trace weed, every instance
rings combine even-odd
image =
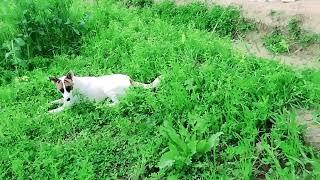
[[[300,22],[299,20],[294,18],[295,19],[291,19],[288,24],[288,29],[289,35],[292,39],[297,40],[301,39],[302,31],[302,29],[300,25],[301,24],[301,20]]]
[[[220,132],[212,135],[207,139],[199,139],[195,133],[190,134],[187,129],[182,126],[179,127],[179,134],[175,131],[171,125],[170,125],[167,120],[164,124],[163,131],[165,137],[170,141],[168,145],[170,150],[163,154],[160,160],[159,164],[159,168],[162,169],[173,166],[180,170],[187,167],[191,165],[195,158],[205,154],[215,148],[219,143],[219,137],[224,133]],[[200,128],[205,128],[204,126]],[[198,129],[201,131],[202,129]]]
[[[291,48],[291,44],[290,43],[286,36],[279,30],[275,30],[265,37],[264,36],[263,42],[264,40],[264,45],[272,52],[278,54],[278,53],[282,53],[289,52]]]

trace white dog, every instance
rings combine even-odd
[[[108,98],[113,102],[109,105],[112,106],[119,102],[118,98],[126,93],[129,87],[142,87],[146,89],[150,89],[154,88],[158,86],[160,82],[160,76],[153,81],[152,83],[148,84],[141,83],[133,81],[129,76],[121,74],[116,74],[108,75],[97,77],[81,77],[75,76],[71,71],[67,75],[59,78],[54,77],[50,77],[50,80],[54,82],[57,88],[62,94],[63,98],[50,102],[53,104],[63,104],[62,106],[55,109],[49,111],[49,113],[57,113],[63,111],[65,108],[70,107],[79,101],[82,97],[86,98],[91,101],[101,101]]]

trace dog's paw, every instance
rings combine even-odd
[[[55,114],[61,111],[62,110],[56,109],[52,109],[54,110],[49,110],[48,113],[53,114]]]
[[[61,107],[48,111],[50,113],[58,113],[62,112],[65,108],[64,107]]]
[[[57,113],[53,110],[49,110],[48,113],[52,114],[55,113]]]
[[[64,102],[60,99],[56,100],[53,101],[47,103],[50,105],[61,104]]]

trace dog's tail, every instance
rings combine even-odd
[[[143,87],[145,89],[152,89],[158,87],[162,78],[162,76],[158,76],[152,83],[148,84],[146,84],[138,82],[131,80],[131,82],[132,86],[137,87]]]

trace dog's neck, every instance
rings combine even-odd
[[[81,79],[81,77],[78,77],[74,76],[73,79],[74,89],[78,89],[82,87],[84,84],[84,83]]]
[[[88,86],[89,82],[83,78],[82,77],[78,77],[74,76],[73,79],[73,86],[74,90],[80,90],[87,86]]]
[[[79,93],[82,94],[87,94],[93,86],[92,84],[94,83],[91,78],[87,77],[80,77],[74,76],[73,79],[73,88],[74,90],[72,94],[74,94],[74,95]]]

